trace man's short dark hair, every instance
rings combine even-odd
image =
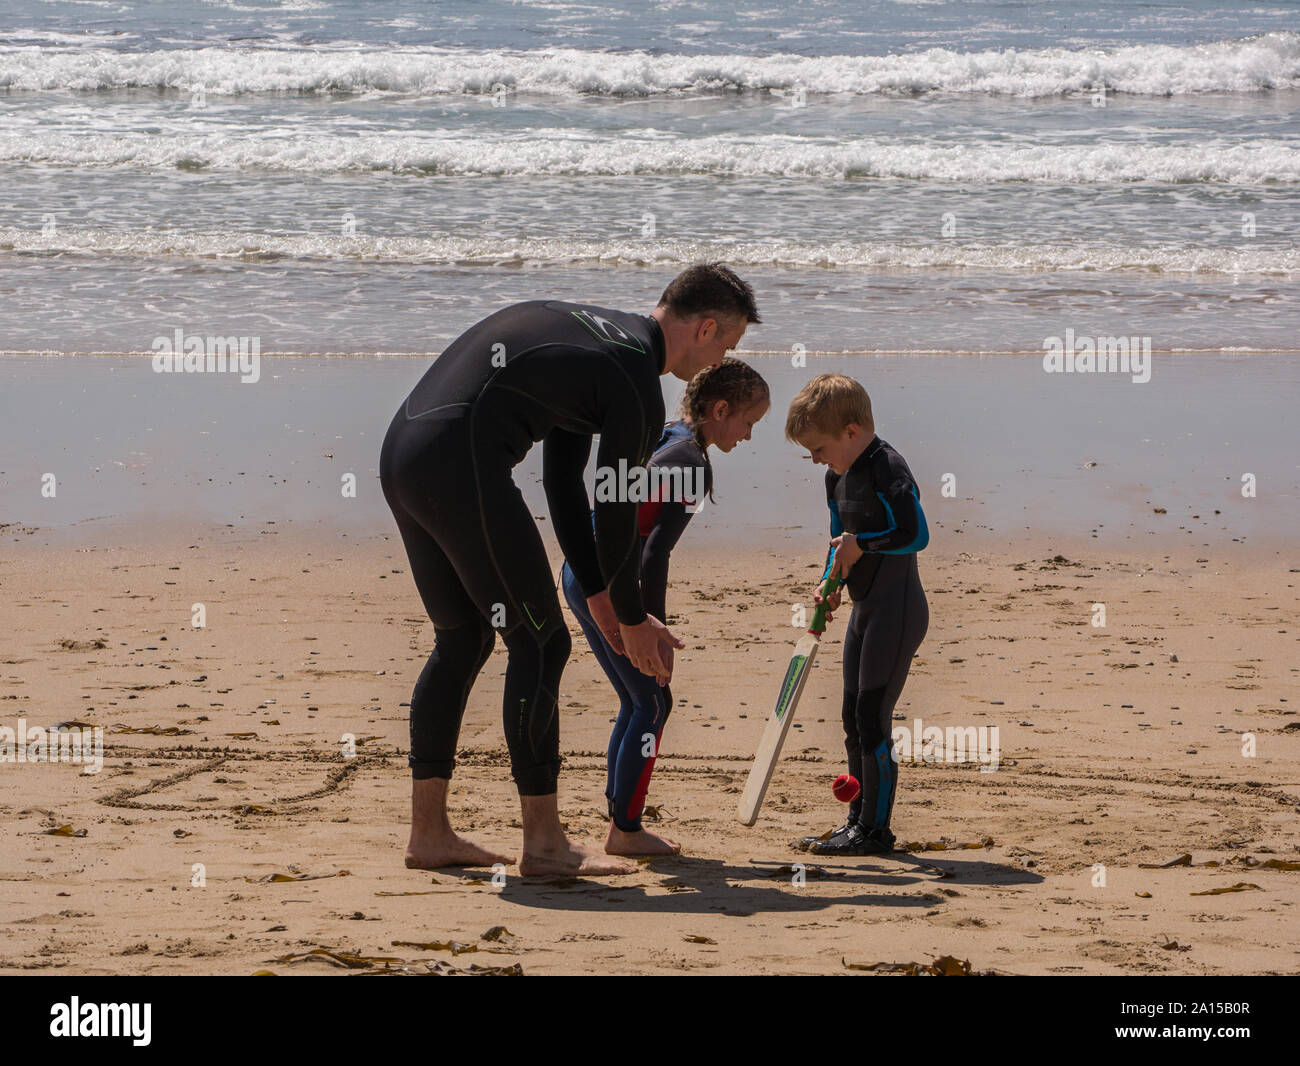
[[[677,318],[687,318],[702,314],[716,318],[739,318],[751,324],[761,323],[752,287],[721,262],[696,263],[680,273],[665,289],[660,299],[660,305],[665,307]]]

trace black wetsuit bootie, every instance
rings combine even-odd
[[[807,851],[815,843],[826,842],[842,835],[854,827],[856,823],[850,820],[843,825],[826,833],[818,835],[809,835],[801,838],[797,843],[798,850]]]
[[[865,836],[874,849],[871,853],[887,854],[892,853],[895,849],[896,838],[892,831],[887,828],[868,830]]]
[[[815,854],[832,856],[851,857],[891,853],[894,849],[895,837],[889,829],[863,830],[861,826],[855,824],[846,831],[825,840],[817,840],[809,845],[809,850]]]

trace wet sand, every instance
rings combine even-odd
[[[1129,548],[1169,537],[1192,544],[1240,537],[1253,543],[1290,544],[1300,523],[1300,464],[1296,460],[1294,413],[1300,406],[1296,354],[1153,353],[1150,381],[1139,385],[1123,374],[1047,374],[1040,358],[1026,355],[811,355],[798,367],[790,354],[742,354],[769,379],[773,409],[748,442],[716,460],[716,499],[693,521],[694,536],[744,541],[761,548],[788,536],[819,537],[826,520],[820,474],[782,434],[789,399],[817,372],[836,371],[857,377],[872,395],[878,432],[904,455],[916,476],[929,519],[956,536],[990,535],[999,543],[1028,534],[1088,536]],[[13,356],[0,359],[0,392],[7,400],[7,417],[0,420],[0,522],[66,532],[68,543],[103,543],[107,526],[167,523],[258,529],[293,521],[348,535],[388,533],[392,523],[376,479],[380,445],[392,415],[430,363],[427,357],[264,357],[253,385],[231,375],[153,373],[147,356]],[[539,447],[515,471],[525,497],[545,523]],[[669,417],[673,417],[683,384],[670,376],[661,379]],[[42,478],[57,477],[57,496],[41,495]],[[1255,496],[1242,496],[1245,474],[1253,475]],[[347,476],[355,478],[355,496],[342,493]]]

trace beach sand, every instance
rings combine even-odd
[[[790,841],[843,820],[829,784],[843,769],[839,668],[846,609],[832,622],[758,824],[747,830],[734,817],[737,798],[795,638],[791,604],[809,600],[818,565],[803,541],[721,552],[716,542],[685,544],[674,559],[668,621],[688,645],[676,658],[675,698],[648,801],[685,853],[609,880],[493,879],[491,870],[407,871],[402,863],[409,816],[406,700],[433,641],[397,537],[326,535],[289,526],[179,528],[135,525],[77,544],[41,530],[4,529],[0,726],[80,721],[106,729],[102,773],[56,764],[1,763],[0,972],[293,974],[517,967],[524,973],[851,973],[853,965],[922,963],[952,955],[978,972],[1029,974],[1280,974],[1300,971],[1295,932],[1300,870],[1267,866],[1300,858],[1300,722],[1296,694],[1296,561],[1288,552],[1227,541],[1198,549],[1171,534],[1122,548],[1050,537],[941,537],[919,558],[932,616],[894,724],[998,728],[1001,761],[991,773],[972,761],[903,765],[893,827],[908,853],[828,862],[793,849]],[[521,832],[499,723],[504,650],[499,643],[469,701],[452,801],[456,828],[517,855]],[[575,649],[562,684],[560,815],[578,838],[604,840],[604,752],[613,712],[609,688],[570,617]],[[206,628],[190,626],[193,604],[206,605]],[[356,758],[342,757],[343,734],[357,737]],[[1092,626],[1093,604],[1105,603],[1106,627]],[[180,736],[124,731],[176,727]]]

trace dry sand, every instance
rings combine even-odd
[[[669,623],[686,641],[672,686],[677,699],[648,801],[686,853],[609,881],[522,879],[512,867],[499,888],[488,871],[406,871],[402,861],[409,810],[406,700],[433,640],[397,539],[313,536],[271,527],[140,531],[107,547],[79,547],[9,528],[0,572],[6,653],[0,668],[0,727],[77,720],[106,728],[103,772],[56,764],[1,764],[0,972],[289,974],[520,966],[523,973],[846,973],[847,964],[923,962],[951,954],[979,971],[1026,974],[1297,973],[1300,869],[1270,868],[1300,859],[1295,562],[1277,551],[1240,545],[1109,550],[1098,542],[938,543],[920,557],[932,618],[895,723],[1000,728],[1001,765],[990,773],[971,763],[903,766],[894,824],[901,842],[987,845],[834,862],[800,853],[789,842],[842,820],[828,784],[842,770],[839,665],[845,611],[831,625],[766,806],[752,830],[735,821],[737,797],[794,639],[790,604],[808,599],[815,568],[804,544],[721,555],[685,542],[674,561]],[[453,796],[455,824],[479,839],[517,853],[520,825],[499,725],[504,649],[499,644],[469,702]],[[561,815],[577,836],[604,839],[604,749],[613,712],[608,687],[570,618],[576,649],[563,681]],[[124,727],[179,727],[180,736],[124,732]],[[189,625],[196,602],[207,605],[206,629]],[[357,758],[342,758],[340,738],[358,737]],[[1089,624],[1097,602],[1106,604],[1107,627]],[[1191,864],[1155,869],[1189,852]],[[48,835],[65,824],[85,836]]]

